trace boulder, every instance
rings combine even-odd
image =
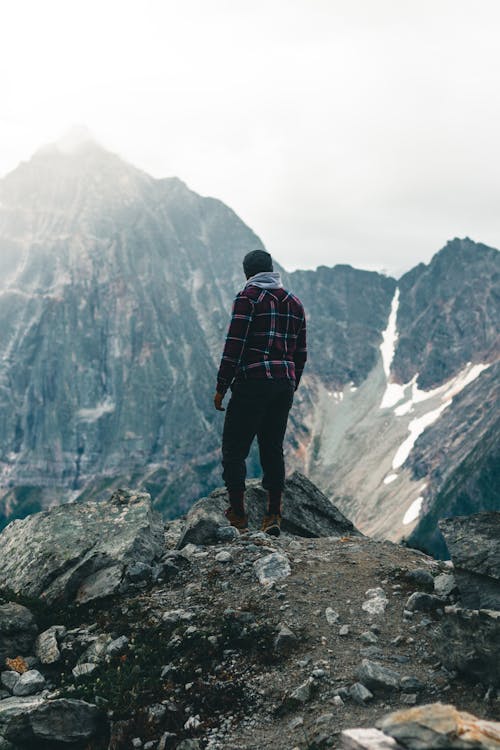
[[[35,669],[30,669],[22,674],[15,683],[12,691],[14,696],[29,696],[41,692],[45,686],[45,679],[39,671]]]
[[[438,702],[392,712],[376,722],[375,726],[410,750],[438,750],[444,748],[448,750],[491,749],[500,745],[500,723],[480,719],[471,714],[457,710],[453,705],[446,705]]]
[[[35,648],[35,652],[41,663],[45,665],[50,665],[56,663],[61,660],[61,655],[58,644],[58,638],[62,638],[66,633],[66,628],[60,625],[56,625],[50,627],[39,635],[36,641]]]
[[[56,742],[67,743],[75,743],[85,741],[102,731],[103,716],[97,706],[81,700],[64,699],[46,700],[39,696],[31,697],[13,697],[0,701],[0,736],[16,744],[38,747],[42,742],[44,747]]]
[[[290,478],[286,480],[283,498],[283,516],[281,524],[282,531],[299,536],[311,538],[329,536],[363,536],[354,526],[318,488],[303,475],[295,471]],[[184,528],[178,543],[179,549],[189,543],[198,544],[214,544],[225,538],[224,527],[229,526],[224,511],[229,505],[226,489],[217,489],[208,496],[197,501],[188,512]],[[267,502],[267,494],[258,480],[249,480],[247,484],[245,503],[248,516],[250,529],[260,529]]]
[[[148,564],[162,553],[163,541],[163,524],[159,515],[153,511],[149,494],[130,490],[116,490],[109,500],[101,502],[70,503],[11,522],[0,535],[0,586],[8,587],[17,593],[32,597],[40,597],[49,604],[73,601],[83,603],[115,593],[122,583],[126,567],[137,562]]]
[[[387,668],[377,662],[371,661],[367,659],[363,659],[361,664],[356,673],[357,678],[364,686],[373,690],[381,689],[382,690],[395,690],[399,688],[400,682],[400,675],[394,671]]]
[[[19,655],[25,655],[31,653],[37,633],[37,628],[33,614],[25,607],[19,604],[13,602],[9,602],[0,606],[0,668],[4,666],[6,658],[14,658]]]
[[[463,607],[471,609],[491,609],[500,610],[500,512],[485,512],[466,516],[459,516],[440,519],[439,525],[454,564],[454,572]]]
[[[436,653],[446,667],[451,670],[457,670],[469,679],[479,681],[485,684],[500,686],[500,612],[488,610],[469,610],[454,606],[445,608],[443,617],[434,633],[434,643]]]

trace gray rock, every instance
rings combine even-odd
[[[281,579],[290,575],[291,571],[290,565],[287,557],[281,553],[275,552],[258,559],[253,564],[254,571],[260,583],[264,585],[269,585]]]
[[[339,635],[341,636],[345,636],[349,634],[349,626],[346,624],[345,624],[341,626],[339,630]]]
[[[30,696],[40,692],[45,688],[45,679],[41,673],[37,670],[32,669],[25,672],[21,675],[14,685],[12,691],[14,696]]]
[[[99,664],[103,662],[107,652],[107,648],[111,641],[111,636],[108,634],[100,634],[87,648],[81,655],[79,658],[78,663],[92,663]]]
[[[233,541],[239,538],[240,534],[236,528],[232,526],[220,526],[217,531],[217,538],[219,542],[225,543]]]
[[[125,636],[120,636],[109,643],[106,648],[106,654],[109,656],[118,656],[122,655],[127,651],[128,647],[129,639]]]
[[[58,638],[64,637],[66,630],[65,626],[55,625],[42,632],[36,639],[35,648],[35,652],[41,663],[47,665],[56,663],[61,660],[61,655],[58,644]]]
[[[127,567],[126,573],[129,580],[135,583],[145,581],[151,580],[153,571],[152,566],[146,563],[139,561],[137,561]]]
[[[292,691],[285,701],[288,708],[296,708],[299,706],[303,705],[311,699],[314,682],[314,678],[309,678]]]
[[[500,610],[500,512],[486,512],[465,516],[458,516],[440,519],[439,525],[454,564],[456,581],[460,592],[462,605],[470,609],[491,609]]]
[[[163,622],[169,624],[173,625],[177,625],[183,622],[188,622],[194,618],[194,613],[188,610],[180,609],[170,610],[163,613],[162,618]]]
[[[434,579],[431,573],[427,570],[423,568],[417,568],[407,572],[406,576],[407,580],[419,589],[431,593],[434,589]]]
[[[0,669],[4,664],[6,658],[14,658],[19,655],[25,655],[31,652],[34,644],[37,632],[37,628],[34,617],[30,611],[25,607],[19,604],[13,602],[9,602],[0,606]],[[1,546],[1,534],[0,537],[0,568],[2,555]]]
[[[215,561],[220,562],[226,563],[230,562],[234,559],[233,558],[230,552],[225,550],[221,551],[215,555]]]
[[[1,684],[11,693],[12,693],[16,683],[20,680],[20,674],[12,670],[8,670],[1,673]]]
[[[333,625],[337,623],[340,619],[340,615],[333,608],[329,607],[328,606],[325,610],[325,615],[327,622],[329,625]]]
[[[274,641],[274,647],[277,652],[285,652],[297,645],[298,639],[294,632],[284,623],[279,623],[279,629]]]
[[[395,690],[399,688],[400,682],[400,675],[378,663],[367,659],[363,659],[361,664],[356,673],[359,681],[368,688],[375,690],[379,689],[384,690]]]
[[[417,702],[418,697],[416,693],[406,693],[402,695],[401,696],[401,703],[408,705],[415,705]]]
[[[216,544],[220,540],[219,532],[220,526],[227,526],[227,520],[224,515],[222,508],[218,508],[207,502],[210,498],[203,498],[194,503],[187,514],[185,526],[177,545],[177,549],[181,549],[190,543],[197,545],[209,545]],[[228,506],[226,501],[224,507]]]
[[[485,512],[466,516],[457,516],[440,519],[439,527],[444,537],[455,568],[459,568],[500,580],[500,512]]]
[[[367,598],[362,604],[362,609],[371,615],[383,615],[385,611],[388,601],[387,597],[384,591],[381,587],[378,587],[367,590],[365,594]]]
[[[419,692],[425,689],[425,685],[418,677],[410,675],[411,676],[404,676],[401,678],[400,685],[401,690],[406,693],[410,693]]]
[[[452,592],[456,590],[457,586],[455,578],[453,574],[445,573],[441,573],[434,578],[434,591],[437,596],[441,597],[445,597],[449,596]]]
[[[446,605],[445,600],[435,595],[422,592],[413,592],[405,603],[405,609],[411,612],[415,612],[420,611],[427,612],[442,608]]]
[[[148,723],[156,726],[160,725],[167,712],[167,707],[160,703],[150,705],[147,709],[147,713]]]
[[[8,586],[17,593],[33,597],[42,597],[48,604],[73,600],[83,603],[115,593],[119,588],[126,566],[139,562],[149,563],[160,554],[163,546],[163,524],[159,515],[152,509],[150,495],[130,490],[116,490],[108,501],[65,504],[12,522],[0,533],[0,586]]]
[[[469,610],[458,607],[446,607],[444,615],[434,633],[434,645],[436,653],[448,670],[456,670],[468,678],[483,682],[484,684],[500,686],[500,612],[484,610]]]
[[[77,680],[88,676],[92,674],[98,667],[97,663],[84,662],[76,665],[72,670],[73,677]]]
[[[28,698],[10,698],[0,703],[0,734],[10,741],[35,747],[44,742],[48,744],[52,742],[75,743],[88,740],[102,728],[102,715],[97,707],[84,701],[65,699],[45,700],[36,696]]]
[[[363,536],[352,524],[315,485],[299,472],[294,472],[292,476],[286,480],[283,498],[283,516],[281,524],[282,531],[304,537],[340,536],[344,535]],[[219,529],[227,527],[227,520],[224,515],[224,510],[229,505],[226,490],[218,489],[195,503],[187,514],[186,524],[178,544],[179,549],[189,542],[200,544],[213,544],[219,541],[227,541],[220,538],[220,534],[228,533]],[[267,497],[266,492],[257,480],[251,480],[247,482],[246,499],[246,507],[249,518],[249,528],[259,530],[266,507]]]
[[[349,694],[354,701],[359,704],[363,705],[374,698],[373,693],[363,684],[359,682],[355,682],[349,689]]]

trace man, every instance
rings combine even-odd
[[[225,411],[221,403],[229,386],[232,392],[225,417],[222,444],[223,479],[228,491],[230,505],[225,513],[231,524],[243,532],[248,530],[248,517],[245,511],[244,499],[247,457],[254,437],[258,439],[260,460],[263,471],[262,485],[267,491],[267,509],[262,524],[262,530],[273,536],[279,536],[282,511],[282,496],[285,474],[283,446],[289,411],[306,362],[306,326],[303,306],[298,298],[283,288],[279,273],[274,272],[271,256],[265,250],[255,250],[245,255],[243,267],[247,281],[245,287],[236,297],[217,379],[217,389],[214,399],[215,409]]]

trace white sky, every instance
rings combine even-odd
[[[500,146],[500,0],[170,0],[2,0],[0,11],[0,176],[76,123],[88,126],[102,144],[157,177],[176,175],[198,192],[225,200],[261,237],[269,250],[288,269],[348,263],[358,267],[384,269],[397,274],[422,260],[427,261],[450,237],[465,236],[500,247]]]

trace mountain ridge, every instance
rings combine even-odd
[[[184,511],[194,499],[219,484],[220,421],[210,408],[218,363],[234,294],[243,284],[241,260],[246,251],[264,246],[260,238],[219,199],[199,196],[177,178],[153,178],[102,149],[87,148],[73,154],[38,156],[0,181],[0,243],[3,280],[0,284],[0,318],[5,334],[0,344],[1,507],[5,523],[14,513],[67,500],[100,496],[118,483],[143,487],[153,494],[157,507],[172,515]],[[420,264],[398,280],[377,272],[355,269],[347,264],[288,272],[277,264],[285,282],[306,304],[311,355],[292,415],[286,450],[288,466],[305,471],[323,484],[346,513],[353,502],[360,509],[354,520],[362,529],[370,517],[385,529],[379,506],[386,497],[390,514],[393,489],[409,510],[419,485],[410,469],[402,469],[397,483],[364,481],[355,448],[346,458],[347,471],[335,463],[335,454],[357,444],[364,433],[388,430],[386,455],[402,441],[424,392],[458,377],[464,368],[482,365],[487,352],[490,365],[498,356],[497,251],[466,239],[449,242],[428,265]],[[374,439],[362,447],[366,470],[375,474],[388,458],[378,455]],[[384,335],[394,350],[388,376],[380,369]],[[387,332],[396,289],[401,290],[390,336]],[[380,400],[391,389],[398,400],[381,411]],[[391,532],[400,538],[412,530],[394,522]],[[258,473],[256,450],[249,459],[249,476]],[[432,403],[446,409],[437,395]],[[486,300],[477,291],[488,289]]]

